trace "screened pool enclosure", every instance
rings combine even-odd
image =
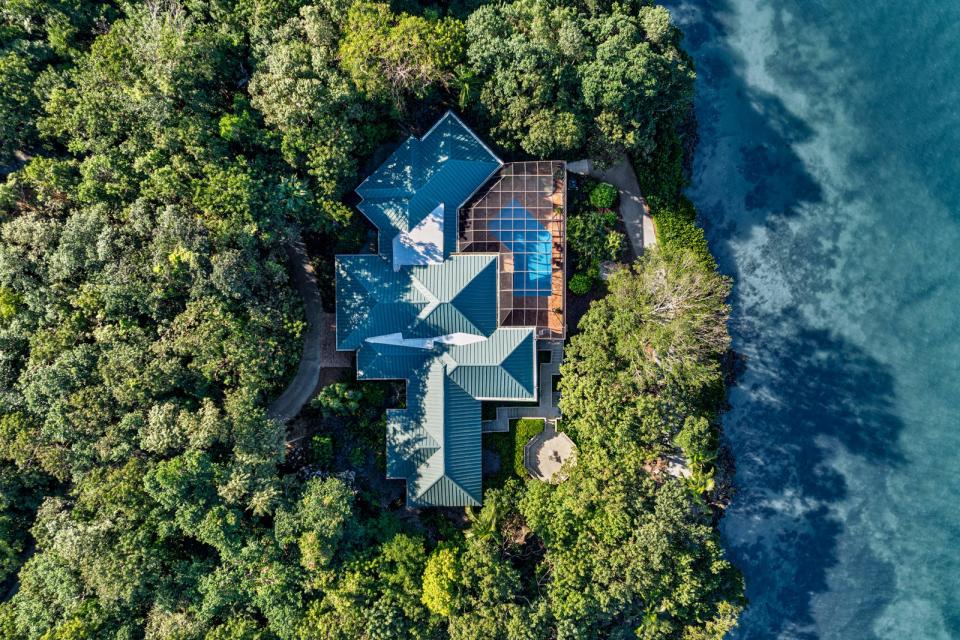
[[[461,209],[459,219],[458,252],[496,252],[500,254],[499,269],[499,323],[503,326],[536,326],[538,338],[562,338],[564,334],[565,203],[566,195],[564,163],[555,161],[532,161],[506,164],[474,199]]]

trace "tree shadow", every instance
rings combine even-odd
[[[724,417],[725,431],[736,456],[738,493],[722,527],[731,558],[745,573],[750,604],[736,638],[819,638],[812,611],[816,595],[834,589],[858,591],[857,598],[834,594],[853,609],[835,613],[830,627],[844,628],[845,637],[855,637],[845,623],[855,619],[864,637],[871,637],[872,618],[882,612],[887,598],[894,590],[893,567],[865,547],[840,549],[846,522],[838,506],[850,497],[845,477],[834,465],[837,454],[854,453],[878,467],[889,469],[904,462],[897,441],[903,426],[893,411],[893,379],[889,371],[861,349],[825,331],[802,326],[791,312],[754,320],[778,327],[776,339],[757,346],[738,387],[731,390],[731,411]],[[842,586],[828,584],[828,572],[839,563],[842,552],[844,564],[856,563],[857,572]],[[869,576],[869,584],[856,584],[858,578]]]
[[[701,136],[691,193],[721,270],[735,278],[731,327],[735,348],[747,357],[747,368],[730,394],[731,411],[724,417],[725,434],[736,459],[738,493],[721,527],[730,558],[744,571],[750,604],[732,638],[873,638],[873,625],[895,592],[893,564],[877,557],[867,545],[845,536],[852,521],[851,505],[864,497],[851,495],[846,479],[860,473],[882,482],[882,471],[904,463],[898,441],[904,426],[896,414],[894,379],[889,369],[859,347],[835,333],[811,326],[806,318],[817,317],[823,275],[833,264],[837,229],[820,228],[814,240],[792,232],[793,221],[810,206],[822,204],[825,192],[795,151],[796,145],[812,140],[813,128],[793,114],[778,97],[749,84],[745,62],[731,47],[729,30],[730,0],[666,2],[686,36],[684,43],[696,62],[698,75],[697,117]]]

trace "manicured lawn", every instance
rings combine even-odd
[[[510,421],[510,431],[506,433],[490,433],[484,435],[484,446],[498,454],[500,461],[500,468],[498,474],[487,479],[488,486],[502,486],[508,478],[514,475],[524,479],[528,477],[523,461],[523,447],[532,438],[544,430],[544,420],[539,418],[524,418]]]

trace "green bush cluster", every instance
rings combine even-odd
[[[353,382],[338,382],[326,386],[311,400],[310,404],[313,408],[320,409],[325,417],[337,415],[345,416],[359,415],[373,418],[381,409],[385,400],[383,386],[375,384],[360,384]]]
[[[580,272],[573,275],[568,282],[568,289],[575,295],[584,295],[588,293],[593,289],[596,279],[592,277],[586,272]]]
[[[717,266],[715,260],[710,251],[703,229],[696,224],[695,219],[696,214],[692,204],[685,197],[681,197],[676,205],[660,207],[654,215],[654,220],[659,242],[669,251],[689,250],[693,253],[699,263],[707,270],[715,270]]]
[[[609,210],[577,212],[567,220],[567,234],[568,246],[574,251],[577,267],[581,270],[598,267],[602,260],[616,260],[622,252],[625,241],[624,235],[616,231],[617,215]]]
[[[333,460],[333,442],[332,437],[328,434],[316,434],[311,439],[311,444],[310,451],[312,462],[323,468],[329,468]]]
[[[617,202],[618,196],[618,191],[614,186],[608,183],[602,182],[592,188],[589,195],[589,200],[591,205],[598,209],[610,209],[614,207]]]
[[[653,153],[635,163],[635,168],[642,193],[650,206],[654,209],[675,203],[680,197],[682,190],[686,184],[683,167],[683,144],[676,126],[671,122],[669,126],[661,126],[656,135],[657,144]]]
[[[658,143],[656,151],[643,161],[634,163],[642,191],[654,218],[658,241],[668,251],[690,250],[703,267],[708,270],[715,270],[717,266],[708,246],[703,229],[696,224],[696,212],[694,206],[681,192],[686,183],[683,169],[683,145],[676,126],[662,128],[656,136]]]
[[[571,196],[571,215],[567,221],[567,243],[572,253],[571,260],[577,271],[568,281],[569,290],[576,295],[583,295],[590,292],[598,281],[600,263],[606,260],[618,260],[623,252],[626,240],[624,235],[616,230],[618,215],[610,209],[616,204],[617,192],[612,185],[587,179],[579,184]]]
[[[686,112],[692,100],[694,72],[690,59],[679,51],[680,35],[664,8],[641,2],[553,2],[514,0],[484,3],[466,20],[467,56],[479,80],[476,106],[490,118],[494,141],[508,150],[520,150],[535,157],[566,156],[585,148],[592,158],[609,160],[626,153],[641,156],[654,150],[657,125]]]
[[[494,485],[499,486],[503,485],[510,477],[515,476],[523,479],[527,478],[528,474],[524,466],[523,451],[525,444],[532,438],[544,430],[544,420],[537,418],[525,418],[510,421],[510,431],[506,433],[490,433],[485,436],[487,445],[495,452],[500,460],[500,471],[492,480]]]

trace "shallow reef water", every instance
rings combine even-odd
[[[726,439],[736,456],[738,493],[721,526],[729,556],[743,569],[751,603],[733,637],[747,639],[960,638],[960,304],[960,3],[828,0],[689,0],[667,3],[697,64],[697,111],[700,139],[689,196],[694,200],[722,270],[735,278],[731,332],[747,363],[724,419]]]

